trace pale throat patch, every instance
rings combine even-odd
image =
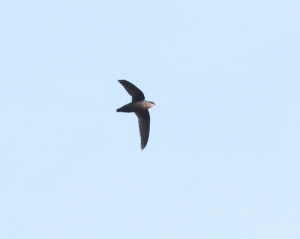
[[[146,103],[146,107],[149,108],[153,107],[155,105],[153,103],[149,102],[144,102]]]

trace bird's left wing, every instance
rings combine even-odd
[[[140,101],[145,99],[143,92],[141,90],[131,83],[125,80],[118,80],[123,86],[126,90],[132,97],[132,102],[135,102]]]

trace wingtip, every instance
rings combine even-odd
[[[127,81],[123,79],[121,79],[117,81],[119,82],[119,83],[124,86],[124,83]]]

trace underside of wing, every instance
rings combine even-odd
[[[136,114],[138,118],[139,126],[141,141],[141,149],[143,150],[146,146],[148,141],[150,130],[150,115],[148,110],[143,111],[138,112],[134,113]]]
[[[141,90],[131,83],[125,80],[119,80],[119,81],[130,95],[132,96],[132,102],[135,102],[140,101],[145,99],[143,92]]]

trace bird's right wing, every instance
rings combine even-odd
[[[141,149],[143,150],[146,146],[148,141],[150,130],[150,115],[148,110],[144,110],[144,111],[137,112],[134,114],[136,114],[138,118],[139,126],[141,141]]]
[[[143,92],[141,90],[131,83],[125,80],[118,80],[123,86],[126,90],[132,97],[132,102],[135,102],[140,101],[145,99]]]

